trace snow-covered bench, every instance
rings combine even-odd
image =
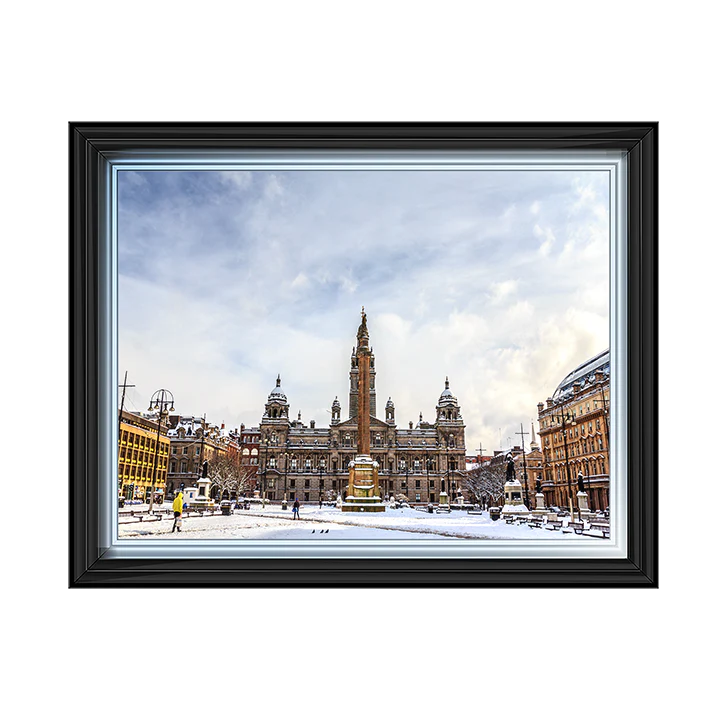
[[[604,538],[609,538],[610,534],[610,528],[609,524],[603,523],[599,523],[591,522],[589,527],[593,530],[599,530]]]

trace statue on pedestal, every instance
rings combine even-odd
[[[578,490],[583,493],[585,492],[584,485],[584,477],[581,471],[578,474],[577,480],[578,486]]]
[[[510,481],[515,479],[515,470],[514,461],[511,452],[508,452],[506,456],[506,481]]]

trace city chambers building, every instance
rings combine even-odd
[[[603,510],[609,506],[609,406],[610,384],[610,353],[606,350],[575,368],[560,383],[552,396],[538,406],[538,421],[543,457],[542,488],[547,506],[554,505],[568,508],[571,498],[575,505],[578,474],[582,472],[591,510]]]
[[[303,424],[300,411],[293,421],[289,414],[290,405],[279,376],[268,398],[260,425],[260,494],[268,500],[331,501],[344,494],[348,484],[348,467],[357,452],[359,394],[358,381],[359,377],[357,352],[355,347],[351,355],[348,414],[345,418],[337,396],[332,404],[329,428],[317,427],[314,421]],[[465,427],[457,398],[451,392],[448,379],[437,403],[435,422],[425,422],[421,415],[416,426],[410,422],[407,430],[396,426],[394,402],[389,397],[380,416],[377,411],[375,356],[371,354],[369,382],[370,410],[370,451],[379,466],[379,484],[384,498],[406,498],[411,503],[438,502],[440,491],[458,490],[465,467]]]

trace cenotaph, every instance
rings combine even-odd
[[[371,350],[369,346],[369,336],[364,308],[362,306],[362,318],[357,335],[358,381],[357,454],[349,464],[349,481],[346,498],[340,507],[343,512],[385,512],[386,508],[382,501],[378,479],[378,463],[370,456],[370,368]]]

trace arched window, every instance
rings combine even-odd
[[[419,470],[420,468],[420,462],[419,458],[415,458],[414,461],[414,468],[415,470]]]
[[[296,457],[292,457],[291,462],[291,469],[295,471],[297,468],[297,461]]]
[[[277,467],[277,461],[276,459],[273,455],[269,460],[269,465],[268,463],[269,468],[274,469]]]
[[[305,460],[305,470],[311,470],[311,458],[309,457],[308,456]]]
[[[273,418],[277,418],[277,409],[274,408],[272,412],[272,416]]]
[[[248,448],[244,448],[242,452],[242,455],[246,456],[250,455],[250,452]]]

